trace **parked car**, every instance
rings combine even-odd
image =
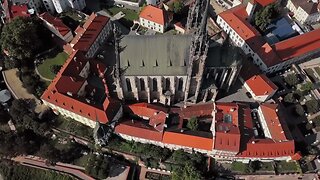
[[[124,5],[122,4],[116,4],[117,7],[124,8]]]

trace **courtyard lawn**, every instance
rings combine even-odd
[[[55,76],[55,75],[51,70],[51,66],[54,65],[63,65],[67,58],[68,58],[68,54],[64,52],[58,53],[55,57],[44,60],[42,64],[37,67],[38,70],[40,74],[41,75],[45,78],[50,79],[52,80]]]
[[[117,7],[113,7],[111,8],[107,8],[109,9],[105,10],[113,16],[117,14],[117,13],[121,11],[125,14],[124,18],[127,20],[131,21],[136,20],[138,20],[138,16],[139,17],[137,12],[133,10],[127,9]]]
[[[276,163],[276,168],[277,172],[281,174],[282,173],[300,173],[301,171],[300,167],[299,166],[296,162],[292,161],[293,162],[279,161],[277,162]]]
[[[248,164],[243,163],[234,161],[235,162],[232,162],[231,166],[231,170],[234,172],[245,173],[247,169]]]

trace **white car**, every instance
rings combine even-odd
[[[124,5],[122,4],[116,4],[117,7],[124,8]]]

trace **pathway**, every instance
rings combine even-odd
[[[51,83],[52,79],[48,79],[48,78],[42,76],[39,72],[37,68],[38,67],[35,67],[35,71],[37,75],[39,75],[40,78],[46,81],[50,81]]]
[[[13,69],[2,71],[2,74],[5,82],[12,95],[13,95],[15,99],[30,99],[34,100],[36,104],[35,111],[36,113],[40,113],[46,109],[47,109],[47,107],[41,103],[41,101],[32,94],[28,92],[27,91],[23,86],[22,82],[21,81],[17,75],[18,70],[19,69],[15,68]]]
[[[18,156],[14,158],[11,159],[14,161],[22,164],[23,165],[32,167],[36,168],[41,169],[53,170],[69,174],[74,176],[80,179],[87,180],[93,180],[95,179],[82,172],[85,169],[82,167],[69,164],[61,163],[57,163],[57,164],[52,166],[50,165],[46,165],[45,160],[38,157],[30,156]]]

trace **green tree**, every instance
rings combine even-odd
[[[298,103],[295,107],[295,110],[296,114],[300,116],[304,116],[304,114],[305,112],[303,107],[299,104]]]
[[[196,117],[193,117],[189,119],[187,124],[187,128],[189,128],[189,129],[194,131],[198,130],[198,125],[199,127],[198,120]]]
[[[318,112],[319,108],[319,104],[317,100],[313,99],[308,101],[305,103],[305,104],[307,108],[307,111],[310,113],[314,113]]]
[[[307,92],[313,89],[314,87],[313,83],[309,82],[307,82],[301,85],[301,90],[303,91],[307,91]]]
[[[292,86],[294,86],[298,84],[299,82],[299,81],[296,75],[294,74],[288,74],[288,75],[284,77],[285,82],[289,85]]]
[[[39,37],[37,29],[40,24],[39,23],[36,19],[32,18],[27,18],[17,17],[12,21],[4,26],[3,30],[1,34],[1,47],[3,50],[7,50],[12,57],[22,60],[23,59],[28,59],[32,57],[38,49],[42,46],[42,42]]]
[[[183,167],[179,167],[174,169],[172,175],[172,180],[190,180],[203,179],[203,178],[201,174],[192,164],[188,163],[186,163]]]
[[[173,4],[173,12],[177,14],[181,13],[182,10],[184,6],[183,2],[180,1],[182,0],[176,0],[178,1],[174,1]]]
[[[279,14],[278,5],[274,3],[275,4],[271,4],[260,10],[256,13],[254,19],[255,25],[259,27],[260,29],[260,30],[264,31],[270,23],[271,23],[272,19],[276,18]]]
[[[294,103],[295,101],[294,95],[291,93],[287,94],[284,98],[284,101],[288,103]]]

